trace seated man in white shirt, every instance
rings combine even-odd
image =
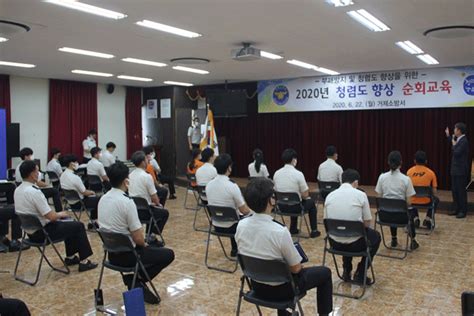
[[[337,163],[338,155],[336,147],[331,145],[326,148],[326,154],[327,160],[320,164],[318,171],[318,175],[317,177],[318,181],[327,182],[336,182],[341,183],[342,179],[341,178],[343,171],[342,167]]]
[[[264,162],[263,154],[262,150],[258,149],[254,149],[253,155],[254,161],[248,165],[249,177],[264,177],[268,178],[269,177],[269,173],[267,168]]]
[[[364,223],[366,230],[372,262],[381,242],[380,233],[369,227],[372,219],[368,198],[366,194],[358,189],[360,176],[356,170],[348,169],[342,173],[342,186],[329,194],[326,198],[324,206],[324,218],[351,221],[359,221]],[[329,241],[332,247],[337,250],[353,252],[358,252],[365,251],[367,246],[363,238],[356,239],[349,237],[340,237],[330,236]],[[343,257],[343,278],[346,282],[351,280],[352,264],[352,257]],[[362,257],[360,262],[354,275],[354,281],[362,285],[364,273],[366,257]],[[372,284],[372,280],[367,277],[367,285]]]
[[[62,173],[62,169],[61,165],[58,160],[61,155],[61,151],[57,148],[53,148],[51,151],[51,155],[52,157],[50,161],[48,162],[46,170],[47,171],[56,173],[58,177],[60,177]]]
[[[163,174],[161,169],[156,159],[156,155],[153,146],[147,146],[142,149],[149,158],[149,164],[153,167],[153,171],[154,171],[160,184],[168,184],[169,192],[169,199],[171,200],[176,199],[176,193],[174,181],[174,178]],[[165,199],[166,201],[166,196],[168,192],[159,192],[158,196],[165,195]],[[161,190],[164,191],[165,189],[163,186]],[[150,168],[148,172],[152,171]],[[161,189],[156,189],[159,190]]]
[[[18,214],[33,215],[37,217],[52,240],[60,238],[65,238],[66,259],[65,260],[66,265],[72,265],[79,264],[79,272],[86,271],[97,267],[97,263],[92,263],[88,258],[93,254],[84,226],[81,222],[73,221],[61,221],[61,219],[68,218],[69,214],[65,211],[57,212],[50,208],[45,197],[36,185],[39,173],[39,169],[33,161],[29,160],[23,162],[19,170],[23,180],[22,184],[16,189],[14,195],[15,209]],[[26,231],[30,239],[35,242],[43,242],[45,238],[42,230],[36,231]],[[78,253],[79,256],[74,255]]]
[[[214,162],[214,165],[217,170],[218,175],[206,185],[206,190],[208,205],[226,207],[232,208],[244,215],[249,214],[251,210],[247,207],[238,185],[228,178],[232,171],[232,160],[230,155],[226,154],[222,154],[217,157]],[[233,223],[213,221],[213,226],[217,232],[228,233],[236,233],[237,222]],[[233,236],[231,239],[231,256],[235,257],[237,254],[237,245]]]
[[[63,209],[59,192],[57,189],[49,186],[38,177],[37,176],[37,181],[35,184],[39,187],[41,191],[47,199],[52,198],[56,212],[61,212]],[[32,148],[25,147],[20,150],[20,157],[23,161],[16,167],[15,174],[15,181],[17,184],[23,181],[20,171],[21,165],[26,161],[34,161],[34,156]]]
[[[215,167],[213,164],[216,158],[214,154],[214,150],[211,148],[205,148],[201,153],[201,160],[204,164],[196,171],[196,181],[198,186],[205,186],[213,179],[217,176],[217,172]]]
[[[317,287],[317,303],[319,315],[329,315],[333,309],[332,294],[333,287],[332,282],[331,271],[328,267],[317,266],[304,268],[301,263],[302,258],[293,243],[290,233],[285,226],[274,221],[271,215],[275,202],[273,198],[273,184],[271,180],[264,178],[251,179],[244,193],[246,201],[255,214],[239,221],[235,237],[240,254],[265,260],[284,260],[289,266],[290,270],[295,276],[295,281],[298,287],[303,292]],[[252,281],[252,288],[261,298],[275,301],[288,300],[292,292],[291,287],[288,283],[278,284],[265,284]],[[291,315],[285,310],[278,310],[278,316]]]
[[[97,218],[97,206],[100,198],[95,195],[95,192],[86,189],[80,177],[73,172],[78,168],[79,164],[75,155],[71,154],[64,156],[63,161],[66,168],[60,178],[60,182],[62,190],[73,190],[77,192],[79,196],[83,200],[86,207],[90,212],[91,219],[93,223],[88,223],[88,228],[90,229],[94,228],[93,225],[98,229]],[[74,209],[74,204],[70,206]]]
[[[110,187],[109,179],[105,170],[104,166],[100,161],[101,155],[101,148],[97,147],[93,147],[90,152],[92,157],[92,158],[87,164],[87,166],[86,171],[88,176],[93,175],[98,176],[102,182],[104,187],[107,191]]]
[[[316,220],[317,212],[314,201],[309,197],[309,188],[304,177],[303,173],[295,168],[297,164],[297,152],[293,149],[285,149],[282,155],[282,159],[285,165],[274,174],[275,191],[283,193],[297,193],[302,200],[302,204],[309,217],[311,229],[310,238],[316,238],[322,234],[317,229],[317,218]],[[295,235],[299,233],[297,226],[297,217],[291,217],[290,233]]]
[[[169,213],[160,203],[155,185],[154,185],[152,176],[146,172],[147,162],[147,157],[143,151],[137,151],[131,155],[131,162],[137,167],[129,174],[129,181],[128,192],[130,197],[140,197],[146,199],[151,208],[154,217],[157,222],[157,225],[162,233],[169,217]],[[149,213],[141,214],[140,212],[139,217],[140,219],[149,220],[150,216]],[[153,225],[152,232],[155,233],[159,233]],[[156,240],[154,237],[152,240]]]
[[[113,154],[116,148],[116,145],[112,142],[108,142],[106,145],[106,150],[103,152],[101,157],[100,160],[106,169],[107,168],[111,166],[111,165],[115,163],[116,159],[114,155]]]
[[[81,163],[86,164],[92,157],[91,152],[90,152],[92,148],[97,147],[96,139],[97,137],[97,133],[96,129],[91,129],[88,134],[88,136],[84,139],[82,143],[83,151],[83,162]]]
[[[174,260],[174,252],[170,249],[162,247],[156,247],[150,246],[145,242],[143,229],[139,219],[136,206],[132,199],[126,194],[129,184],[129,168],[120,162],[117,162],[110,167],[109,172],[111,184],[113,188],[102,197],[98,205],[99,213],[99,224],[101,228],[112,232],[124,234],[130,236],[132,242],[135,246],[146,269],[151,279],[155,277]],[[109,253],[109,259],[112,264],[120,266],[134,266],[136,263],[133,253]],[[159,304],[159,299],[144,285],[148,280],[145,276],[140,273],[137,277],[137,286],[143,287],[145,302],[152,304]],[[130,290],[132,284],[133,274],[123,275],[123,281]]]

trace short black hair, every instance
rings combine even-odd
[[[415,160],[417,164],[426,164],[427,158],[427,156],[425,152],[421,150],[418,150],[415,154]]]
[[[465,134],[467,129],[467,128],[466,124],[462,122],[459,122],[455,124],[455,128],[457,128],[462,132],[460,133]]]
[[[225,174],[228,169],[233,163],[231,156],[228,154],[221,154],[216,158],[214,162],[214,166],[216,169],[218,174],[222,175]]]
[[[97,135],[97,131],[94,127],[93,129],[89,130],[88,135]]]
[[[116,147],[115,143],[111,142],[108,142],[106,145],[106,147],[107,149],[112,148],[114,148],[115,149]]]
[[[64,156],[62,160],[63,160],[63,165],[67,167],[69,167],[70,164],[78,161],[76,156],[73,154],[68,154]]]
[[[396,150],[391,152],[390,152],[388,156],[388,163],[391,170],[392,171],[394,171],[401,166],[402,158],[401,152]]]
[[[135,166],[139,166],[142,162],[146,160],[146,156],[144,152],[142,151],[137,151],[133,153],[131,157],[131,161]]]
[[[94,157],[97,153],[101,152],[101,148],[99,147],[93,147],[90,151],[91,156]]]
[[[354,169],[345,169],[347,170],[343,171],[341,178],[342,178],[342,183],[350,183],[350,184],[356,181],[359,181],[360,179],[360,175],[358,171]]]
[[[209,148],[205,148],[201,153],[201,161],[205,163],[209,161],[211,157],[215,156],[214,155],[214,151],[213,149],[208,147]]]
[[[258,177],[251,180],[248,184],[244,192],[244,198],[246,202],[250,209],[257,213],[261,213],[265,212],[269,199],[273,196],[274,192],[274,185],[272,181],[267,178],[262,177]]]
[[[19,153],[20,154],[20,158],[23,160],[25,160],[26,156],[32,155],[33,154],[33,150],[32,149],[28,147],[25,147],[21,149]]]
[[[124,180],[128,178],[129,174],[129,169],[124,163],[120,162],[117,162],[113,164],[108,168],[107,174],[109,178],[111,186],[115,188],[119,188],[122,184]]]
[[[144,148],[142,149],[146,156],[147,155],[148,155],[152,153],[153,151],[154,153],[154,149],[153,146],[144,146],[146,147],[142,147]]]
[[[37,166],[37,164],[33,161],[30,160],[22,162],[19,169],[22,179],[25,179],[29,177],[32,172],[36,170]]]
[[[293,159],[297,159],[297,153],[294,149],[288,148],[289,149],[285,149],[282,154],[282,160],[284,164],[288,164],[292,162]]]
[[[337,148],[334,146],[333,145],[329,145],[326,149],[326,157],[333,157],[336,153],[337,155]]]
[[[51,151],[51,157],[53,157],[57,154],[61,153],[61,150],[60,149],[55,147],[56,148],[52,148]]]

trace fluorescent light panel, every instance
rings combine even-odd
[[[173,69],[183,71],[195,73],[200,74],[209,74],[209,71],[198,69],[188,67],[180,66],[174,66]]]
[[[359,9],[361,10],[347,12],[348,15],[371,30],[375,32],[387,31],[391,29],[390,28],[378,19],[364,9]]]
[[[0,61],[0,66],[20,67],[23,68],[32,68],[36,67],[36,65],[23,63],[14,62],[4,61]]]
[[[9,40],[9,39],[2,37],[0,37],[0,42],[5,42]]]
[[[140,77],[124,75],[120,75],[116,77],[120,79],[131,80],[138,81],[142,81],[149,82],[154,80],[150,78],[148,78]]]
[[[114,55],[103,53],[86,50],[73,48],[67,47],[63,47],[58,49],[59,51],[77,54],[95,57],[110,59],[110,58],[114,58]]]
[[[350,0],[326,0],[326,2],[330,4],[335,6],[336,7],[342,7],[352,5],[355,3]]]
[[[193,84],[191,83],[178,82],[174,81],[164,81],[165,84],[171,85],[186,86],[186,87],[193,86]]]
[[[158,62],[151,61],[139,59],[133,58],[123,58],[122,61],[140,64],[153,66],[158,67],[163,67],[167,66],[167,64]]]
[[[190,38],[194,38],[202,36],[201,34],[190,31],[163,24],[147,20],[143,20],[143,21],[136,22],[136,24],[145,27],[165,32],[185,37]]]
[[[109,10],[91,5],[83,3],[73,0],[46,0],[46,2],[54,4],[73,9],[92,14],[104,17],[119,20],[128,16],[122,13]]]
[[[291,60],[287,60],[287,63],[297,66],[307,69],[313,70],[330,75],[338,75],[339,73],[335,71],[329,69],[304,62],[297,60],[293,59]]]
[[[423,55],[417,55],[416,57],[418,58],[427,64],[432,65],[439,64],[439,62],[434,58],[430,55],[429,54],[425,54]]]
[[[412,54],[420,54],[425,53],[421,49],[410,41],[400,41],[395,43],[395,44],[409,53]]]
[[[282,59],[283,57],[279,55],[264,51],[260,51],[260,56],[266,58],[275,60]]]
[[[79,70],[75,69],[77,70],[72,70],[71,72],[76,74],[89,75],[93,76],[108,77],[112,77],[113,75],[114,74],[106,73],[91,71],[83,70]]]

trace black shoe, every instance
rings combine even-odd
[[[79,267],[78,270],[79,272],[83,272],[94,269],[99,265],[96,263],[94,263],[89,260],[88,259],[86,263],[79,263]]]
[[[15,252],[20,250],[21,247],[21,250],[26,250],[30,248],[30,246],[23,244],[17,240],[12,240],[9,245],[8,247],[8,251],[11,252]]]
[[[313,230],[312,232],[311,230],[310,236],[311,238],[315,238],[320,236],[321,234],[321,232],[317,230]]]
[[[65,262],[66,266],[70,266],[79,264],[80,262],[80,260],[78,256],[77,255],[72,258],[65,258]]]
[[[455,216],[459,213],[456,211],[451,211],[447,213],[449,214],[447,215],[451,216]]]
[[[290,229],[291,236],[292,235],[298,235],[300,231],[299,230],[299,229],[294,230]]]
[[[238,250],[236,249],[232,249],[230,253],[231,258],[232,257],[236,257],[238,252]]]
[[[351,272],[349,271],[344,270],[342,277],[343,281],[346,282],[350,282],[351,280]]]
[[[0,244],[0,252],[4,252],[4,253],[8,252],[8,247],[1,243]]]
[[[363,285],[364,280],[363,277],[363,273],[360,273],[356,272],[354,276],[353,282],[354,282],[360,285]],[[373,281],[368,277],[366,277],[366,285],[370,286],[371,285],[373,284]]]
[[[464,218],[466,217],[466,213],[465,212],[461,212],[457,214],[456,217],[457,218],[459,219]]]
[[[392,237],[391,243],[391,247],[394,248],[398,246],[398,242],[396,237],[394,238]]]
[[[175,195],[170,195],[168,199],[171,200],[173,200],[177,198]]]
[[[433,226],[433,220],[430,218],[426,218],[423,222],[423,226],[425,226],[428,230],[432,230],[431,229]]]
[[[144,297],[144,300],[146,303],[155,305],[160,303],[161,299],[159,297],[155,296],[155,294],[149,290],[147,286],[143,285],[142,285]]]
[[[419,245],[416,240],[412,240],[411,243],[410,248],[411,250],[415,250],[415,249],[419,248]]]
[[[150,242],[147,242],[150,247],[156,247],[154,248],[164,247],[164,243],[160,240],[156,239]]]
[[[419,228],[420,226],[420,220],[417,216],[414,220],[414,224],[416,228]]]
[[[90,230],[98,230],[99,228],[99,226],[97,222],[92,222],[94,223],[88,223],[87,227],[89,231]]]

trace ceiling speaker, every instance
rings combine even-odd
[[[113,84],[109,84],[108,86],[107,84],[107,92],[108,94],[112,94],[113,93],[115,88]]]

